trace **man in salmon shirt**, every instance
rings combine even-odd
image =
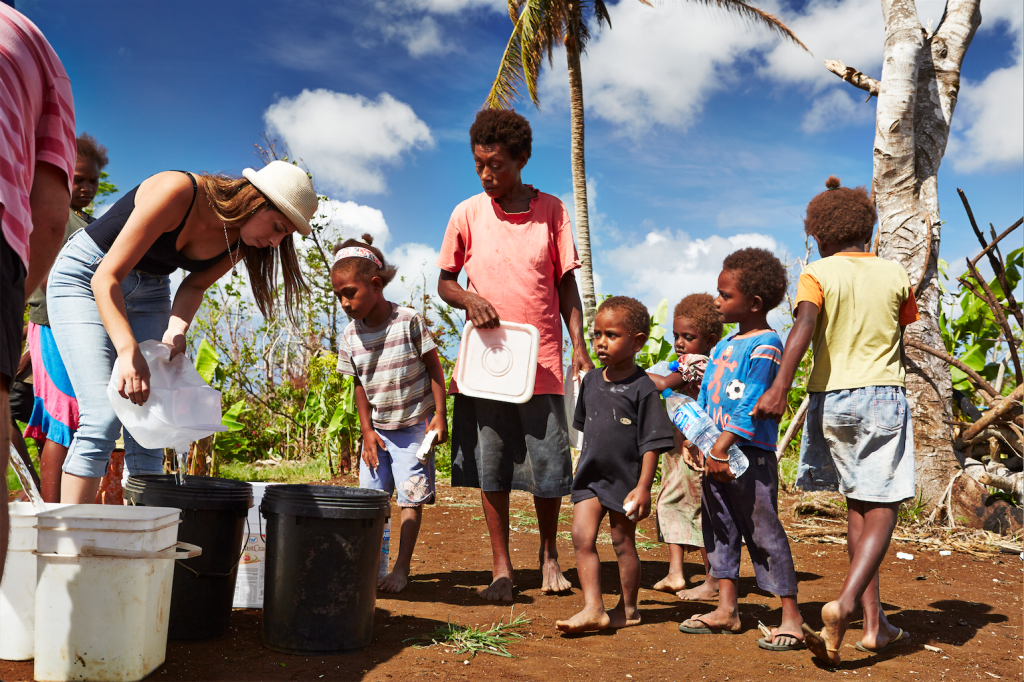
[[[509,552],[509,497],[512,489],[533,493],[540,536],[539,559],[543,593],[565,592],[571,587],[559,569],[556,536],[561,497],[570,494],[572,471],[562,385],[562,320],[573,344],[572,367],[574,374],[594,368],[584,342],[582,306],[573,270],[580,267],[568,214],[560,200],[522,183],[521,172],[531,154],[532,133],[528,121],[513,110],[482,110],[470,130],[470,143],[483,191],[455,208],[447,228],[437,265],[441,270],[437,292],[449,305],[464,310],[476,328],[495,328],[503,321],[532,324],[539,330],[540,340],[534,395],[527,403],[515,404],[460,395],[454,379],[449,390],[454,396],[452,439],[452,486],[480,488],[493,557],[492,582],[479,596],[490,601],[513,601],[513,568]],[[456,278],[465,267],[468,287],[460,286]]]

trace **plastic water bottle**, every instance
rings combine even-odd
[[[386,578],[389,573],[389,550],[391,527],[390,516],[386,521],[384,531],[380,557],[379,574],[380,579]]]
[[[679,361],[674,360],[670,362],[662,361],[657,363],[646,370],[647,372],[661,376],[667,376],[679,370]]]
[[[712,449],[721,433],[710,416],[699,407],[695,400],[688,396],[666,389],[662,394],[666,401],[667,409],[673,423],[705,456],[709,456]],[[728,451],[729,468],[735,477],[739,477],[748,469],[749,461],[738,445],[732,445]]]

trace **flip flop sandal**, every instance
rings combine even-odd
[[[722,634],[735,635],[736,632],[726,629],[712,627],[698,618],[691,618],[679,625],[678,628],[681,632],[688,634]],[[689,627],[684,624],[691,621],[700,623],[706,627]]]
[[[805,648],[804,642],[792,635],[780,633],[775,637],[791,637],[798,640],[795,644],[788,645],[774,644],[774,639],[769,628],[758,620],[758,627],[764,637],[758,640],[758,647],[770,651],[780,652],[801,650]]]
[[[891,640],[885,645],[879,648],[872,649],[864,646],[860,640],[854,644],[854,648],[865,653],[877,654],[881,654],[885,652],[894,645],[902,642],[909,641],[910,637],[910,634],[902,629],[898,629],[899,631],[897,636]]]
[[[814,631],[805,623],[801,626],[804,633],[804,643],[811,652],[814,657],[831,667],[836,667],[837,663],[831,660],[830,654],[838,652],[838,649],[828,647],[820,633]],[[824,656],[820,655],[822,650],[827,654]]]

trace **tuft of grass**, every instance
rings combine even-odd
[[[923,490],[920,490],[918,495],[912,503],[903,502],[898,509],[898,525],[912,525],[917,523],[923,519],[927,504],[923,496]]]
[[[426,648],[437,644],[453,648],[456,655],[469,654],[472,659],[480,652],[508,658],[516,657],[506,647],[525,636],[516,631],[530,624],[530,619],[526,618],[524,612],[506,624],[501,620],[486,630],[477,627],[465,626],[449,622],[419,638],[404,640],[408,642],[416,642],[416,648]]]
[[[229,479],[252,482],[299,483],[307,483],[330,479],[330,472],[325,459],[318,458],[301,461],[284,461],[281,465],[270,467],[258,467],[249,463],[237,461],[226,461],[221,463],[219,473],[220,477]]]
[[[779,476],[787,485],[791,487],[795,484],[799,460],[798,455],[791,453],[787,453],[779,462],[778,471],[779,469]]]

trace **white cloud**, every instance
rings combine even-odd
[[[1007,30],[1015,37],[1013,65],[994,70],[979,82],[962,80],[954,122],[955,131],[949,142],[949,152],[955,169],[960,172],[971,172],[1020,165],[1024,154],[1024,51],[1024,4],[1016,0],[988,3],[983,9],[988,31]]]
[[[304,161],[322,188],[349,194],[386,192],[386,184],[381,166],[399,163],[406,152],[419,148],[431,147],[434,143],[429,127],[418,117],[410,106],[383,92],[375,101],[362,96],[317,89],[305,90],[293,98],[283,97],[269,107],[263,115],[269,129],[286,143],[294,158]]]
[[[458,50],[459,46],[445,35],[444,27],[433,17],[444,17],[448,22],[463,20],[476,10],[493,11],[507,14],[508,6],[506,0],[382,0],[375,3],[368,14],[366,24],[380,32],[386,40],[399,42],[405,47],[411,57],[418,59],[428,56],[439,55]]]
[[[806,133],[812,134],[824,131],[832,131],[850,124],[857,124],[870,121],[874,118],[876,111],[874,104],[855,100],[847,90],[835,88],[818,95],[814,100],[811,109],[806,112],[801,123],[801,129]]]
[[[418,58],[429,55],[438,55],[452,51],[455,46],[444,40],[442,28],[431,16],[424,16],[417,19],[403,19],[387,22],[381,29],[386,38],[397,40],[404,44],[411,57]]]
[[[410,8],[441,14],[453,14],[478,9],[489,9],[496,12],[508,14],[508,0],[405,0],[401,3]]]
[[[378,209],[358,204],[352,201],[341,201],[329,199],[321,202],[318,209],[317,216],[327,220],[332,239],[342,240],[352,238],[360,239],[364,233],[370,234],[373,238],[375,246],[382,249],[386,248],[390,233],[382,212]]]
[[[712,236],[705,239],[691,238],[685,231],[650,230],[643,240],[633,245],[620,247],[609,254],[607,259],[621,274],[625,293],[635,296],[651,307],[663,298],[667,298],[672,305],[686,295],[699,292],[716,293],[717,281],[724,257],[739,249],[749,247],[765,248],[778,254],[781,247],[774,237],[758,233],[738,234],[730,237]]]
[[[751,27],[722,11],[710,10],[689,3],[653,8],[631,0],[609,7],[614,29],[596,29],[582,59],[584,94],[588,114],[611,122],[630,135],[638,135],[654,124],[688,127],[695,121],[710,94],[729,85],[732,63],[746,52],[773,39],[763,30]],[[543,70],[540,86],[543,101],[547,104],[568,102],[568,82],[564,49],[555,54],[553,67]]]

